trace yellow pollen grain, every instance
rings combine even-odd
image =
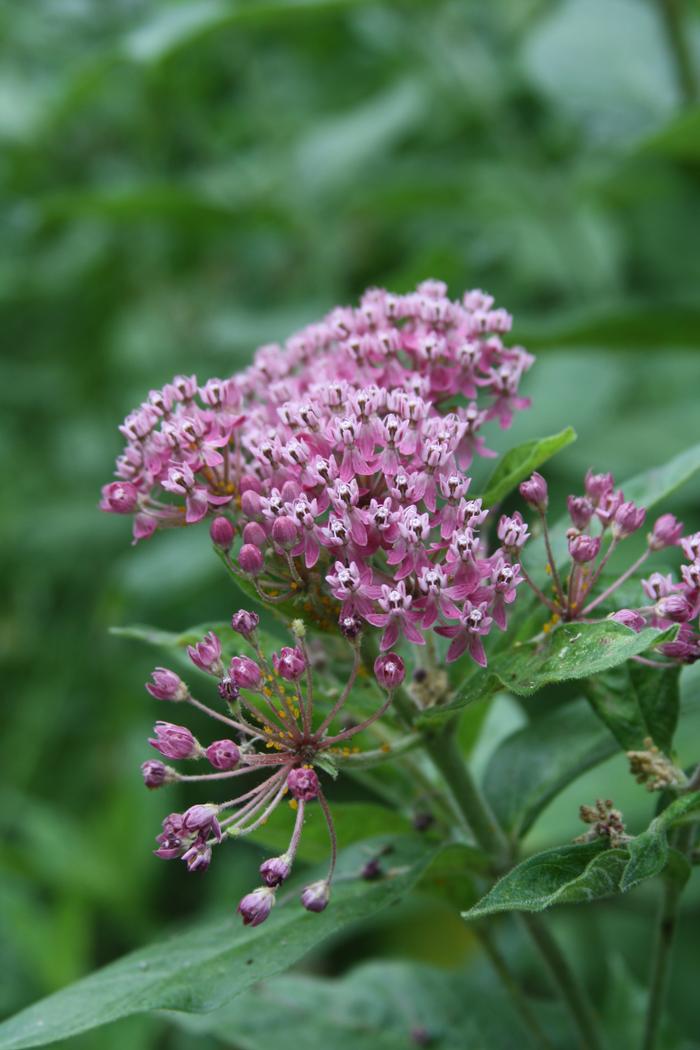
[[[298,807],[298,803],[296,799],[290,799],[288,803],[289,807],[293,810],[296,811]]]
[[[391,746],[387,743],[385,743],[381,745],[380,750],[384,753],[390,753],[391,751]]]

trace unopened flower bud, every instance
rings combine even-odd
[[[308,767],[293,768],[289,773],[287,779],[287,786],[293,797],[297,800],[306,802],[314,800],[319,795],[320,787],[318,778],[314,770]]]
[[[267,536],[263,527],[257,522],[253,521],[247,523],[243,530],[242,536],[244,544],[251,544],[259,548],[263,547],[267,540]]]
[[[329,883],[325,880],[321,880],[306,886],[302,892],[300,898],[302,904],[305,909],[314,912],[320,912],[324,910],[329,902],[330,894]]]
[[[684,623],[691,619],[693,610],[686,598],[681,593],[676,593],[663,597],[656,603],[655,610],[658,616],[672,621],[676,623]]]
[[[200,745],[188,728],[159,720],[155,725],[154,730],[155,736],[149,739],[149,743],[167,758],[174,759],[180,759],[199,758],[202,752]]]
[[[644,521],[646,516],[646,509],[637,507],[632,501],[626,501],[621,503],[615,512],[612,522],[612,528],[613,534],[621,538],[629,536],[640,528]]]
[[[141,771],[143,776],[144,784],[148,789],[155,789],[178,779],[177,774],[172,768],[157,760],[148,760],[141,765]]]
[[[586,493],[592,500],[597,502],[600,498],[611,492],[614,486],[614,479],[612,473],[602,474],[595,474],[589,469],[586,474],[585,481],[585,489]]]
[[[210,537],[214,545],[224,551],[228,551],[232,545],[234,537],[234,529],[230,521],[224,517],[217,517],[213,519],[210,528]]]
[[[259,575],[263,568],[264,562],[263,556],[258,547],[251,544],[244,544],[241,548],[238,557],[238,563],[242,571],[247,574],[254,576]]]
[[[568,544],[569,552],[574,561],[578,563],[586,563],[595,559],[598,555],[600,549],[601,543],[600,537],[592,537],[585,534],[575,534],[569,538]]]
[[[290,625],[290,630],[294,637],[300,639],[304,639],[306,636],[306,626],[303,620],[299,618],[295,618]]]
[[[290,550],[297,545],[299,538],[299,531],[296,522],[289,516],[285,515],[281,515],[274,520],[272,525],[271,534],[273,542],[285,550]]]
[[[241,609],[234,613],[231,619],[231,623],[232,629],[243,636],[244,638],[249,639],[260,623],[259,617],[256,613]]]
[[[220,843],[222,834],[218,819],[219,807],[211,802],[204,804],[197,804],[189,808],[182,816],[182,822],[183,830],[188,833],[195,833],[203,837],[213,834]]]
[[[174,672],[166,668],[158,667],[152,673],[152,682],[146,683],[146,690],[154,697],[162,700],[177,701],[184,701],[189,694],[188,688],[179,676]]]
[[[674,546],[678,544],[681,538],[684,527],[682,523],[677,520],[673,514],[664,514],[655,521],[652,531],[648,537],[649,547],[653,550],[657,551],[665,548],[669,546]]]
[[[374,664],[374,673],[379,684],[384,688],[388,690],[394,689],[404,681],[405,675],[405,665],[401,656],[395,653],[386,653],[377,657]]]
[[[262,680],[262,671],[256,662],[247,656],[237,656],[232,658],[229,670],[229,674],[232,681],[238,687],[254,690],[259,686]]]
[[[272,655],[272,661],[274,669],[279,676],[289,681],[295,681],[302,676],[306,668],[306,660],[302,651],[298,648],[284,647],[279,652]]]
[[[261,865],[259,870],[265,884],[270,887],[275,887],[281,884],[289,875],[291,871],[291,862],[289,856],[285,854],[277,857],[267,859]]]
[[[520,485],[519,490],[522,497],[530,504],[543,511],[546,509],[548,502],[548,487],[546,481],[542,475],[535,471],[531,477]]]
[[[241,500],[241,508],[242,512],[245,517],[254,519],[260,516],[262,509],[262,501],[260,495],[256,492],[252,490],[248,490],[242,493]]]
[[[247,895],[240,901],[237,910],[241,915],[246,926],[257,926],[263,923],[268,917],[275,902],[275,890],[267,885],[256,889]]]
[[[210,674],[221,675],[223,671],[223,667],[221,663],[221,642],[215,634],[210,631],[205,636],[197,645],[187,647],[187,653],[193,663],[202,670]]]
[[[642,615],[634,610],[628,609],[621,609],[610,615],[609,619],[619,623],[638,633],[645,627],[645,621]]]
[[[223,739],[212,742],[205,750],[206,757],[212,766],[218,770],[223,771],[233,770],[238,764],[240,760],[240,752],[239,748],[235,742],[229,739]]]
[[[570,495],[567,499],[567,503],[568,509],[572,522],[576,529],[583,530],[588,526],[594,511],[593,505],[589,499],[585,497],[578,497]]]

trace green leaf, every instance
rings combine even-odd
[[[561,625],[542,641],[516,643],[493,658],[487,671],[470,675],[465,685],[446,706],[426,711],[421,718],[425,720],[438,720],[463,707],[503,687],[520,696],[530,696],[545,685],[568,680],[586,678],[616,666],[674,636],[676,628],[665,631],[648,628],[636,633],[612,620],[595,623],[574,623]]]
[[[602,841],[557,847],[537,854],[518,865],[507,874],[472,908],[462,915],[471,921],[497,912],[517,910],[539,912],[555,904],[581,902],[614,895],[619,892],[620,881],[629,857],[625,848],[607,849]]]
[[[668,830],[691,814],[696,814],[700,807],[700,792],[692,792],[681,796],[672,802],[652,821],[647,830],[632,840],[628,845],[630,860],[624,873],[620,888],[623,892],[639,882],[658,874],[665,866],[669,857]],[[683,872],[683,865],[676,864],[675,870]]]
[[[254,984],[289,967],[311,949],[351,923],[366,918],[390,904],[400,901],[427,869],[436,854],[424,840],[416,836],[397,839],[385,838],[357,845],[341,853],[338,875],[329,907],[318,916],[305,911],[292,894],[277,905],[267,922],[257,929],[245,928],[233,913],[234,901],[225,917],[133,953],[45,999],[0,1024],[0,1050],[14,1050],[51,1043],[135,1013],[163,1009],[198,1013],[219,1009]],[[369,883],[358,876],[369,850],[377,851],[384,846],[393,847],[386,877]]]
[[[662,751],[670,754],[679,711],[679,686],[680,668],[673,667],[663,671],[630,662],[589,679],[583,688],[595,712],[608,727],[624,750],[641,749],[646,738],[651,738]]]
[[[518,837],[525,835],[546,805],[568,784],[615,753],[615,743],[608,732],[592,715],[585,700],[581,699],[566,704],[531,722],[508,737],[497,747],[485,771],[484,788],[495,813],[505,830]]]
[[[240,1050],[277,1050],[281,1047],[299,1045],[308,1050],[357,1050],[368,1046],[376,1050],[405,1050],[419,1042],[411,1038],[411,1031],[422,1029],[440,1050],[462,1050],[466,1047],[530,1047],[533,1043],[508,998],[492,983],[493,977],[481,966],[455,972],[418,963],[381,960],[365,964],[336,979],[290,974],[269,981],[256,991],[255,1000],[239,999],[223,1010],[200,1017],[172,1016],[173,1021],[198,1034],[213,1034],[229,1044],[233,1035]]]
[[[558,433],[544,438],[528,441],[510,450],[500,461],[490,478],[482,497],[485,506],[490,507],[504,499],[520,482],[527,478],[539,467],[557,453],[576,440],[576,433],[570,426]]]
[[[603,840],[561,846],[537,854],[525,860],[510,871],[472,908],[462,915],[469,920],[477,919],[496,912],[516,910],[541,911],[556,904],[582,902],[623,893],[659,874],[672,862],[672,876],[682,878],[688,869],[687,861],[676,851],[669,851],[667,835],[669,829],[700,808],[700,792],[694,792],[676,799],[653,821],[645,832],[617,848],[607,848]]]

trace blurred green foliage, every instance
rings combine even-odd
[[[141,689],[153,655],[107,633],[110,625],[144,620],[176,630],[202,619],[225,619],[234,599],[199,529],[129,549],[127,522],[99,515],[95,501],[121,443],[115,425],[146,392],[179,371],[226,375],[247,361],[257,343],[273,341],[374,283],[403,290],[430,274],[448,280],[453,292],[481,285],[516,315],[515,336],[540,356],[528,382],[534,404],[497,448],[574,425],[580,441],[551,464],[554,488],[563,497],[589,464],[625,475],[662,461],[698,439],[700,257],[692,231],[699,223],[700,116],[658,4],[641,0],[395,0],[239,0],[9,0],[0,6],[0,222],[1,418],[0,422],[3,705],[0,876],[0,1011],[9,1013],[192,914],[233,905],[255,870],[254,851],[223,857],[204,882],[152,860],[149,844],[168,802],[144,794],[137,771],[154,708]],[[347,944],[343,959],[362,957],[362,949],[452,963],[472,950],[469,934],[446,918],[442,958],[424,944],[426,927],[415,914],[409,924],[387,919],[368,940]],[[196,1038],[154,1021],[133,1020],[73,1042],[83,1048],[191,1046]],[[642,977],[648,917],[634,898],[601,913],[620,944],[620,973]],[[598,790],[601,773],[589,774],[536,830],[538,844],[571,838],[576,804]],[[480,744],[482,765],[498,739],[538,709],[503,701],[489,712]],[[595,973],[600,931],[568,912],[558,920]],[[617,789],[632,810],[645,803],[617,760],[605,767],[605,792]],[[694,63],[700,38],[697,3],[684,10],[687,54]],[[699,526],[697,493],[684,492],[675,506]],[[700,707],[687,687],[688,724],[700,739]],[[674,992],[681,1022],[693,1003],[680,977]],[[345,968],[338,950],[314,962],[323,973]],[[681,943],[681,975],[692,945]]]

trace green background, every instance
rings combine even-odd
[[[247,362],[256,345],[278,339],[375,283],[403,291],[429,275],[448,280],[452,294],[482,286],[515,315],[514,337],[539,356],[526,384],[534,404],[507,435],[489,435],[497,448],[574,424],[580,438],[548,471],[558,499],[577,489],[588,465],[624,476],[663,461],[699,439],[700,362],[698,324],[700,111],[693,103],[693,80],[671,44],[662,0],[506,0],[418,3],[83,0],[8,0],[0,6],[0,332],[0,449],[2,488],[0,519],[2,693],[0,899],[0,1013],[11,1012],[194,914],[231,906],[252,883],[257,853],[229,850],[203,881],[151,858],[151,842],[169,800],[143,791],[138,772],[155,709],[141,686],[154,662],[147,650],[107,634],[110,625],[140,621],[175,629],[228,615],[236,603],[200,528],[130,548],[128,521],[99,514],[95,504],[121,444],[116,424],[147,392],[181,371],[225,376]],[[454,964],[474,950],[469,932],[446,914],[426,916],[426,905],[310,962],[320,972],[337,972],[369,951]],[[625,777],[621,760],[575,786],[538,826],[533,843],[565,841],[576,833],[576,806],[602,790],[648,816],[649,799]],[[652,901],[643,894],[596,910],[636,978],[643,977]],[[156,1020],[137,1019],[72,1042],[78,1048],[202,1046],[205,1041]],[[585,916],[568,910],[557,921],[595,980],[601,935]],[[523,711],[501,701],[490,714],[479,760]],[[689,1010],[691,937],[682,943],[674,1000],[681,1022]],[[699,52],[698,6],[678,4],[691,66]],[[700,738],[700,716],[689,687],[682,752]],[[696,486],[673,505],[697,529],[700,519]],[[438,923],[441,948],[427,942]]]

